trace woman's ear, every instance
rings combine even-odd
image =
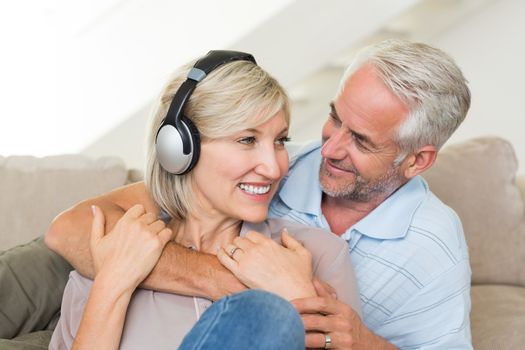
[[[438,152],[435,146],[431,145],[427,145],[420,148],[414,153],[407,157],[404,163],[404,175],[408,180],[420,174],[429,168],[433,165],[437,157]]]

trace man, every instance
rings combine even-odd
[[[322,131],[323,145],[309,145],[296,159],[271,207],[271,214],[308,224],[328,228],[348,241],[363,305],[363,321],[369,329],[402,349],[471,349],[469,320],[470,302],[470,272],[467,249],[460,222],[455,213],[439,201],[429,190],[424,180],[418,176],[434,163],[438,150],[464,119],[470,104],[470,93],[460,70],[446,54],[426,45],[397,41],[387,41],[363,50],[346,72],[336,97],[330,105],[330,115]],[[307,336],[307,346],[324,347],[324,333],[329,335],[335,348],[369,348],[371,336],[352,310],[337,301],[319,298],[294,302],[302,313],[317,312],[327,316],[304,316],[305,328],[313,332]],[[320,169],[318,177],[312,169]]]
[[[318,287],[319,297],[294,300],[294,305],[301,312],[306,331],[306,347],[346,349],[470,349],[470,272],[467,249],[460,222],[455,213],[436,198],[419,175],[434,163],[439,149],[464,119],[470,104],[470,94],[461,71],[446,54],[429,46],[401,41],[387,41],[371,47],[362,52],[346,72],[336,97],[330,105],[330,115],[323,129],[323,144],[308,145],[292,159],[292,166],[271,206],[271,215],[326,228],[348,241],[358,281],[363,309],[363,320],[349,307],[336,299],[323,287]],[[226,294],[240,290],[244,287],[212,257],[169,244],[154,270],[143,285],[148,288],[205,296],[216,299]],[[85,219],[91,204],[97,204],[104,210],[109,221],[108,230],[133,201],[133,192],[119,190],[103,197],[82,203],[58,217],[46,236],[46,243],[66,258],[83,274],[94,275],[86,235],[90,228],[90,220]]]

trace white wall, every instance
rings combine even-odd
[[[454,142],[482,135],[496,135],[510,140],[516,151],[520,165],[519,173],[525,174],[525,84],[525,2],[521,0],[500,0],[492,3],[482,11],[434,38],[430,43],[452,54],[460,65],[470,83],[472,94],[472,104],[467,118],[449,142]],[[486,161],[490,165],[490,158]]]
[[[521,86],[525,79],[525,69],[522,62],[525,62],[525,22],[523,18],[525,11],[525,2],[518,0],[498,0],[489,2],[478,11],[471,14],[450,26],[444,31],[431,32],[432,36],[423,38],[425,41],[450,53],[462,68],[469,81],[473,96],[471,109],[466,120],[449,142],[453,143],[477,136],[496,135],[510,140],[515,147],[520,165],[519,173],[525,174],[525,115],[520,103],[525,100],[525,89]],[[306,79],[308,84],[316,86],[302,96],[300,87],[292,86],[291,93],[294,99],[292,112],[294,112],[291,133],[293,139],[299,141],[318,138],[320,134],[320,127],[327,115],[328,103],[336,88],[341,69],[337,67],[326,67],[324,75],[313,76]],[[91,155],[114,154],[124,157],[130,166],[142,167],[144,126],[148,105],[141,110],[91,146],[86,149],[86,153]],[[285,55],[281,61],[283,66],[300,63],[287,61]],[[326,41],[334,40],[335,35],[326,37]],[[270,53],[280,55],[280,51]],[[304,37],[296,40],[306,40]]]
[[[286,87],[298,81],[320,69],[342,50],[357,42],[362,38],[380,29],[386,22],[407,10],[420,0],[370,0],[363,4],[360,0],[332,0],[328,3],[315,0],[294,0],[275,13],[254,29],[245,33],[229,46],[225,47],[253,53],[261,66],[273,75]],[[128,100],[135,102],[134,112],[129,112],[128,117],[85,149],[84,153],[92,156],[115,155],[122,157],[130,167],[141,168],[144,162],[144,138],[148,111],[150,107],[140,100],[141,107],[136,106],[138,102],[132,98]],[[153,68],[147,65],[142,68],[136,67],[143,74]],[[310,131],[317,136],[319,131]],[[319,89],[324,85],[318,84]],[[150,90],[157,90],[150,86]],[[325,99],[323,105],[328,104]]]

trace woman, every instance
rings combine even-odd
[[[217,255],[220,261],[250,288],[259,288],[274,293],[287,300],[317,295],[312,281],[313,275],[335,287],[339,298],[359,309],[355,284],[345,243],[316,229],[275,219],[266,220],[269,203],[288,167],[288,157],[284,144],[288,140],[289,114],[287,97],[281,86],[257,65],[251,57],[232,52],[212,52],[192,67],[186,66],[178,71],[162,93],[150,127],[148,162],[145,185],[140,183],[121,190],[120,195],[124,197],[133,193],[135,203],[117,223],[111,235],[104,235],[104,215],[99,208],[93,207],[94,216],[90,244],[97,273],[94,283],[73,271],[64,294],[61,318],[51,341],[50,348],[71,348],[73,343],[75,348],[113,348],[132,349],[155,348],[176,348],[205,310],[211,305],[211,301],[201,298],[136,289],[155,265],[167,241],[172,240],[190,249]],[[258,251],[261,246],[271,247],[267,265],[254,268],[241,268],[250,252]],[[173,164],[170,159],[172,147],[179,148],[174,156],[182,158]],[[162,140],[166,129],[176,139]],[[283,246],[274,242],[281,238]]]

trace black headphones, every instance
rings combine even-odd
[[[211,72],[224,64],[234,61],[241,60],[250,61],[256,64],[256,62],[252,55],[243,52],[220,50],[212,50],[205,56],[197,61],[188,74],[187,79],[179,88],[173,98],[166,116],[162,124],[157,133],[156,140],[156,146],[157,158],[161,166],[170,173],[180,175],[187,173],[195,166],[198,160],[200,152],[200,139],[199,132],[193,123],[183,113],[186,104],[197,85],[201,81]]]

